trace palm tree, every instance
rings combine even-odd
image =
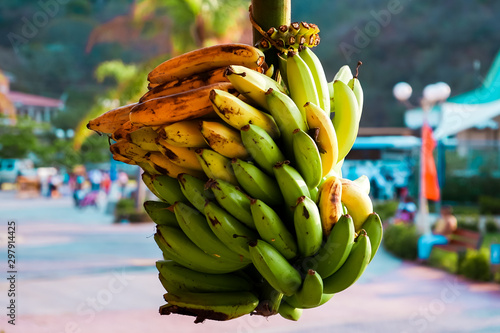
[[[183,53],[193,49],[215,44],[235,41],[251,43],[251,27],[247,22],[248,8],[250,1],[246,0],[137,0],[128,14],[116,18],[95,28],[90,34],[87,45],[87,52],[91,51],[93,46],[99,43],[117,42],[125,45],[135,39],[141,40],[154,40],[158,45],[159,56],[143,64],[127,65],[120,61],[112,61],[101,64],[96,71],[96,77],[101,83],[105,78],[112,77],[116,82],[116,87],[104,93],[98,97],[96,102],[80,122],[75,131],[74,147],[79,149],[87,137],[93,134],[85,127],[89,120],[112,108],[134,102],[146,91],[146,78],[148,71],[167,57]]]

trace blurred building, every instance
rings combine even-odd
[[[61,100],[10,90],[10,79],[0,70],[0,114],[6,115],[10,119],[13,121],[20,116],[27,116],[38,122],[50,122],[53,117],[64,107],[64,102]]]
[[[412,130],[405,128],[359,128],[358,136],[351,150],[347,156],[342,167],[342,171],[343,177],[353,180],[365,174],[369,179],[371,186],[371,196],[375,199],[385,200],[390,199],[394,199],[398,197],[401,189],[411,187],[415,181],[414,176],[421,142],[420,138],[415,136]]]
[[[481,167],[487,165],[495,176],[500,177],[500,55],[500,51],[496,57],[481,85],[473,90],[450,98],[445,102],[430,110],[427,118],[430,125],[434,130],[434,136],[441,148],[448,149],[455,149],[460,156],[466,159],[466,168],[459,172],[465,175],[476,175]],[[405,123],[411,130],[417,130],[422,126],[423,112],[419,107],[412,110],[408,110],[405,115]]]

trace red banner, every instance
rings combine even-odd
[[[423,173],[424,197],[430,200],[438,201],[440,197],[440,192],[437,173],[433,152],[434,148],[436,147],[436,143],[433,137],[432,130],[428,124],[424,124],[422,131],[422,143]]]

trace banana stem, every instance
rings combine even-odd
[[[267,0],[251,0],[251,14],[256,23],[261,27],[263,31],[267,31],[269,28],[274,27],[278,29],[280,25],[289,25],[291,22],[291,0],[275,0],[271,1]],[[279,68],[277,53],[276,49],[273,47],[266,51],[266,62],[270,67],[272,63],[275,68]],[[263,37],[254,27],[253,32],[253,44],[257,43]]]

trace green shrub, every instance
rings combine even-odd
[[[477,198],[481,196],[488,196],[494,198],[499,196],[498,192],[498,188],[500,188],[500,179],[487,174],[479,176],[466,177],[453,175],[452,172],[447,172],[445,176],[445,185],[442,191],[442,198],[444,201],[460,203],[467,203],[472,204],[477,202]],[[500,206],[496,205],[498,210]]]
[[[489,281],[491,278],[491,274],[489,260],[489,254],[485,251],[467,250],[464,259],[460,262],[459,273],[470,279],[482,281]]]
[[[453,205],[453,213],[456,215],[479,215],[479,207],[477,206],[457,205]]]
[[[397,224],[395,225],[390,225],[384,229],[384,234],[383,243],[386,250],[390,252],[396,256],[403,259],[414,260],[417,258],[417,251],[419,235],[417,231],[415,226],[411,225],[401,224]]]
[[[497,271],[494,275],[494,281],[500,284],[500,271]]]
[[[136,211],[135,206],[135,202],[133,199],[126,198],[122,199],[121,199],[116,203],[115,212],[116,215],[127,214],[133,213]]]
[[[147,214],[143,209],[137,211],[134,199],[124,198],[126,199],[120,199],[117,203],[115,209],[115,224],[125,219],[132,223],[137,222],[146,222],[151,221],[150,217]]]
[[[374,210],[380,217],[383,222],[385,222],[395,215],[398,207],[398,201],[392,200],[388,200],[386,201],[381,201],[374,204]]]
[[[458,273],[457,272],[459,259],[460,259],[457,253],[442,250],[442,249],[434,247],[431,252],[431,254],[428,260],[429,265],[433,267],[439,268],[454,274]]]
[[[492,214],[496,215],[500,214],[500,198],[493,197],[489,196],[480,196],[478,202],[479,200],[479,206],[481,215],[482,214]]]
[[[500,231],[500,228],[496,222],[493,216],[488,216],[485,223],[485,229],[487,233],[496,233]]]

